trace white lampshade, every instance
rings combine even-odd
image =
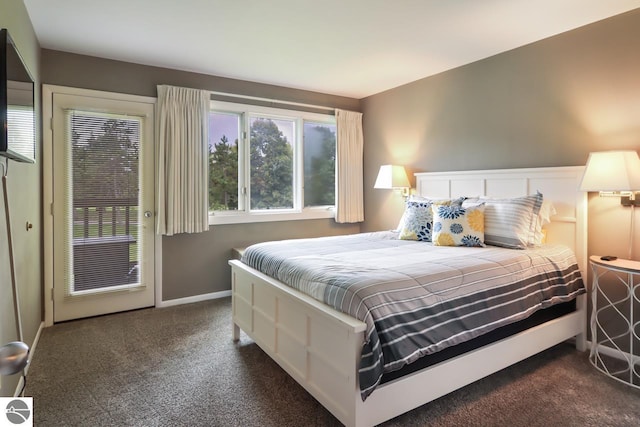
[[[590,153],[580,187],[581,191],[610,191],[614,192],[625,191],[640,191],[640,158],[636,151],[606,151],[604,152],[594,152]]]
[[[409,188],[410,184],[405,170],[403,166],[391,165],[382,165],[379,170],[379,172],[375,183],[374,188],[379,189]]]

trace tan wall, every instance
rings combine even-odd
[[[37,137],[37,164],[23,164],[10,160],[8,175],[8,196],[14,246],[15,264],[21,315],[25,341],[31,346],[42,319],[42,280],[41,169],[40,165],[41,153],[40,132],[38,128]],[[22,57],[39,87],[40,65],[40,49],[32,25],[22,1],[0,1],[0,28],[7,28]],[[0,345],[17,339],[11,287],[5,211],[4,203],[0,196]],[[18,383],[18,376],[2,377],[0,396],[12,396]],[[36,111],[39,111],[40,101],[39,91],[36,91]],[[27,221],[33,223],[33,229],[27,232],[25,225]]]
[[[390,192],[372,189],[379,166],[386,163],[403,164],[410,172],[577,165],[584,165],[590,151],[617,149],[640,150],[640,32],[640,9],[633,11],[385,92],[363,99],[365,146],[365,205],[366,219],[362,230],[367,231],[394,227],[402,210],[402,200]],[[590,200],[589,252],[593,254],[610,253],[624,258],[627,252],[630,211],[611,201],[596,197]],[[636,227],[635,242],[640,241],[640,227]],[[620,234],[620,239],[607,238],[612,233]],[[640,258],[640,247],[636,247],[636,258]]]
[[[359,232],[359,225],[338,225],[332,220],[315,220],[234,225],[221,225],[211,226],[209,232],[198,234],[186,234],[163,238],[162,276],[162,297],[164,301],[221,291],[230,290],[230,269],[227,263],[233,247],[242,247],[255,242],[292,238],[353,233]],[[42,77],[43,83],[155,97],[157,84],[167,84],[283,100],[329,106],[360,111],[360,102],[354,99],[212,76],[111,60],[42,49]]]

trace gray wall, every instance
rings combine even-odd
[[[37,137],[37,164],[23,164],[9,160],[8,183],[9,204],[13,235],[16,275],[19,291],[21,316],[25,341],[31,346],[42,320],[42,275],[41,172],[40,161],[41,155],[40,132],[38,128]],[[32,25],[22,1],[0,1],[0,28],[7,28],[29,70],[36,81],[36,88],[39,87],[40,66],[39,47]],[[14,310],[12,302],[5,210],[4,202],[0,196],[0,345],[17,339]],[[12,396],[18,383],[18,376],[2,377],[0,396]],[[25,225],[27,221],[33,223],[33,229],[27,232]],[[38,91],[36,97],[36,111],[39,111],[40,101]]]
[[[334,220],[304,220],[284,222],[276,222],[211,226],[209,232],[191,235],[185,234],[163,238],[163,300],[168,300],[211,292],[230,289],[230,268],[227,263],[231,256],[231,248],[245,247],[251,244],[265,241],[356,233],[360,232],[358,224],[337,224]]]
[[[155,87],[159,84],[167,84],[222,92],[313,104],[360,111],[360,101],[356,99],[251,82],[183,71],[143,65],[46,49],[42,49],[42,83],[50,84],[154,97],[158,94]]]
[[[360,232],[360,225],[340,225],[331,220],[300,221],[211,226],[209,232],[198,234],[186,234],[163,238],[162,276],[162,296],[164,301],[230,289],[230,269],[227,262],[231,255],[231,249],[257,242],[292,238],[354,233]],[[43,49],[42,54],[42,83],[155,97],[157,84],[167,84],[305,103],[331,106],[360,112],[360,100],[218,77],[117,61]]]
[[[365,220],[363,232],[394,227],[402,210],[402,200],[390,192],[372,189],[379,165],[387,163],[405,164],[410,172],[577,165],[584,165],[590,151],[617,149],[640,150],[640,8],[633,11],[385,92],[363,99],[365,147]],[[619,206],[619,200],[590,197],[589,252],[593,254],[611,254],[627,257],[630,210]],[[635,227],[636,259],[640,258],[640,227]],[[608,238],[614,234],[620,238]]]

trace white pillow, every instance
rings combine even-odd
[[[552,202],[548,200],[543,200],[539,213],[537,216],[535,228],[534,238],[531,244],[536,245],[540,245],[544,243],[546,236],[543,230],[544,226],[551,222],[551,217],[557,213],[557,212]]]

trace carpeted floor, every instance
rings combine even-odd
[[[29,371],[26,394],[34,398],[35,426],[339,426],[339,422],[299,386],[245,335],[237,345],[231,341],[230,298],[161,309],[148,309],[58,324],[43,331]],[[383,424],[391,426],[640,426],[640,391],[606,378],[589,364],[586,353],[579,353],[567,344],[562,344]]]

